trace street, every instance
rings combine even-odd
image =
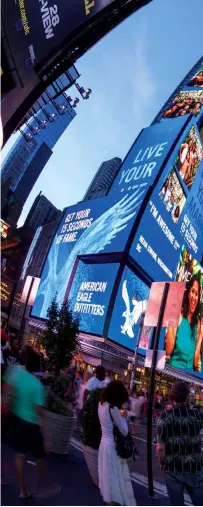
[[[28,505],[56,505],[60,506],[67,505],[79,505],[83,506],[94,505],[104,505],[98,489],[92,484],[89,472],[86,465],[79,440],[73,437],[68,456],[51,455],[47,459],[47,466],[50,482],[60,485],[61,490],[57,496],[44,498],[40,497],[27,501]],[[149,499],[147,485],[146,439],[146,427],[139,426],[137,431],[136,444],[141,454],[131,468],[131,477],[137,503],[140,506],[147,505],[151,506],[160,505],[169,505],[169,501],[164,484],[164,476],[160,471],[156,461],[155,452],[155,445],[153,456],[154,486],[154,491],[155,495],[153,499]],[[2,484],[2,505],[21,505],[22,501],[18,497],[18,492],[15,475],[14,460],[14,453],[8,445],[2,445],[2,463],[3,477],[5,484]],[[29,491],[34,491],[36,480],[36,466],[33,459],[28,457],[26,464],[26,486]],[[190,505],[190,500],[186,496],[186,504]]]
[[[93,485],[81,451],[73,441],[73,445],[71,445],[69,454],[66,456],[48,456],[47,463],[50,479],[61,486],[61,491],[57,496],[50,498],[34,498],[26,503],[30,505],[79,505],[83,506],[94,505],[104,505],[98,489]],[[2,485],[2,506],[13,505],[21,505],[22,503],[18,496],[18,491],[15,476],[13,453],[9,446],[2,445],[2,465],[4,472],[4,478],[8,483]],[[139,505],[169,505],[168,498],[162,494],[156,494],[155,500],[149,499],[146,486],[135,479],[133,485],[138,506]],[[28,458],[26,465],[26,483],[28,490],[32,490],[36,479],[36,466],[33,464],[33,460]]]

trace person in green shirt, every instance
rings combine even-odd
[[[167,328],[166,337],[166,357],[168,364],[176,368],[194,370],[201,370],[201,360],[203,340],[203,335],[200,317],[200,280],[198,275],[193,275],[187,285],[183,301],[182,310],[179,322],[179,326],[177,328],[169,327]]]
[[[24,482],[24,467],[25,455],[28,453],[39,460],[41,463],[49,447],[47,437],[48,437],[45,422],[44,406],[45,402],[44,390],[40,381],[35,377],[34,372],[39,370],[40,355],[30,347],[27,347],[25,365],[25,369],[20,367],[13,369],[5,375],[4,395],[7,399],[7,405],[10,405],[14,418],[13,424],[14,438],[14,446],[16,453],[16,466],[21,499],[26,499],[31,496],[26,490]]]

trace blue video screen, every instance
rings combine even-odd
[[[197,376],[203,378],[203,328],[202,324],[203,308],[203,269],[193,257],[186,247],[182,247],[181,253],[175,276],[175,280],[179,282],[185,282],[186,285],[182,303],[181,311],[178,324],[176,328],[170,326],[166,329],[163,329],[161,333],[159,347],[160,350],[166,350],[166,364],[174,368],[180,369]]]
[[[102,335],[103,331],[103,328],[114,283],[118,270],[119,264],[114,264],[110,263],[106,264],[88,264],[82,261],[79,261],[68,297],[70,304],[70,308],[75,318],[79,319],[79,327],[81,331],[98,335]]]
[[[155,125],[144,130],[134,144],[121,167],[109,194],[103,198],[80,203],[67,209],[54,239],[41,275],[41,280],[36,299],[32,311],[32,315],[45,319],[47,315],[47,311],[55,294],[57,294],[57,301],[60,306],[63,302],[74,264],[78,256],[91,254],[124,252],[129,235],[148,188],[153,182],[170,151],[180,129],[184,124],[184,120],[180,117],[175,125],[169,120],[163,125]]]
[[[111,319],[108,335],[109,338],[129,349],[134,351],[139,329],[140,319],[142,312],[146,310],[147,302],[150,288],[136,275],[132,272],[129,268],[125,267],[119,287]]]
[[[202,233],[203,219],[203,174],[202,145],[196,127],[192,124],[190,124],[183,135],[165,167],[157,185],[152,194],[136,233],[130,252],[131,255],[153,280],[159,281],[168,280],[173,280],[180,255],[182,246],[186,245],[192,255],[200,262],[202,255],[203,237]]]
[[[137,212],[150,185],[152,185],[164,161],[170,152],[174,142],[178,135],[186,120],[183,118],[178,118],[176,122],[169,120],[159,125],[158,123],[143,130],[136,140],[126,157],[112,186],[108,195],[112,196],[113,200],[117,202],[121,198],[127,195],[133,199],[136,206],[136,210]]]

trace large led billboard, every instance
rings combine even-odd
[[[166,364],[199,376],[203,377],[203,269],[192,256],[187,249],[183,246],[175,277],[175,280],[180,282],[184,281],[186,284],[178,326],[176,328],[170,327],[162,331],[159,348],[166,351]]]
[[[186,245],[193,256],[200,262],[203,254],[203,236],[202,232],[203,216],[203,173],[202,146],[197,129],[191,122],[187,127],[166,165],[158,183],[152,194],[135,236],[131,249],[130,254],[147,273],[152,279],[157,281],[168,280],[173,280],[181,250],[182,245]],[[185,170],[181,168],[187,162]]]
[[[141,314],[146,310],[147,302],[149,294],[149,287],[137,276],[132,272],[129,268],[125,267],[119,286],[108,333],[109,338],[126,347],[131,350],[135,350],[135,345],[139,328]]]
[[[29,71],[38,64],[57,48],[71,33],[101,10],[113,2],[115,0],[96,0],[92,1],[84,0],[70,0],[67,2],[63,0],[57,0],[55,3],[43,0],[34,1],[30,0],[18,0],[10,2],[6,0],[2,0],[2,8],[3,18],[12,54],[19,73],[26,79],[26,71],[29,76]]]
[[[186,120],[183,118],[178,118],[176,122],[169,120],[163,124],[156,124],[143,130],[140,134],[131,148],[124,161],[112,186],[109,193],[116,202],[119,198],[126,194],[137,196],[139,202],[143,201],[149,186],[153,184],[163,164],[170,152],[174,142],[184,125]]]
[[[119,265],[110,263],[106,264],[101,263],[95,264],[87,263],[81,260],[78,264],[68,298],[70,303],[70,307],[75,317],[79,318],[79,326],[81,331],[98,335],[102,335],[104,324],[113,287],[114,282],[118,271]]]
[[[80,203],[67,209],[54,239],[42,274],[39,290],[32,314],[42,318],[46,318],[47,310],[56,292],[58,302],[62,304],[74,264],[78,256],[102,253],[117,253],[124,252],[130,233],[147,191],[154,181],[173,145],[181,128],[184,124],[184,119],[179,119],[176,125],[172,125],[170,120],[163,126],[157,125],[143,131],[131,149],[122,166],[111,190],[106,198]]]
[[[203,90],[202,92],[203,84],[203,61],[200,65],[198,70],[187,80],[183,86],[166,104],[164,110],[160,116],[160,119],[176,118],[182,116],[192,115],[196,118],[198,118],[202,111],[203,101]]]

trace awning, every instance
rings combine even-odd
[[[83,362],[83,359],[78,355],[74,355],[73,360],[81,362]]]

